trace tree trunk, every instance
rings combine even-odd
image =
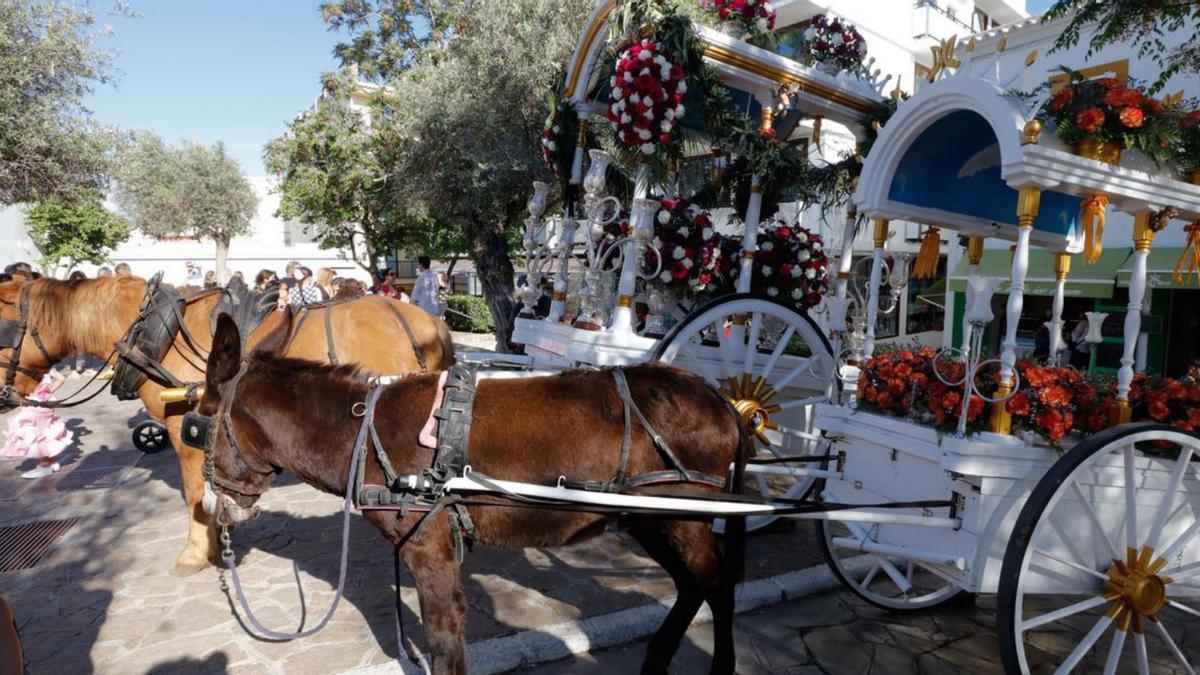
[[[223,285],[227,283],[231,276],[227,267],[227,262],[230,239],[228,236],[218,236],[214,238],[216,246],[215,261],[215,270],[217,279],[219,284]]]
[[[476,253],[476,271],[484,291],[484,296],[492,316],[494,331],[497,342],[497,351],[504,353],[512,353],[511,339],[516,311],[513,280],[514,269],[508,254],[508,243],[503,231],[489,228],[484,234]]]
[[[456,254],[449,257],[449,263],[446,272],[447,278],[452,279],[453,272],[458,261],[460,256]]]

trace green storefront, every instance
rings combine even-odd
[[[1180,376],[1186,370],[1189,359],[1200,357],[1200,283],[1195,275],[1181,283],[1173,278],[1173,267],[1183,249],[1161,248],[1150,252],[1147,268],[1149,310],[1142,319],[1146,371]],[[1123,328],[1128,299],[1128,286],[1132,265],[1130,248],[1106,249],[1096,263],[1086,266],[1079,255],[1074,256],[1064,290],[1064,332],[1067,336],[1086,310],[1109,313],[1103,327],[1104,342],[1096,349],[1095,368],[1098,373],[1115,374],[1124,347]],[[1018,333],[1019,351],[1032,352],[1033,334],[1042,323],[1049,320],[1056,285],[1053,253],[1036,249],[1030,251],[1024,306]],[[950,274],[950,290],[955,293],[953,330],[953,345],[961,344],[968,260],[964,257]],[[983,276],[1006,277],[1010,276],[1011,252],[1004,249],[988,249],[981,260],[978,273]],[[1008,286],[1001,284],[994,300],[993,312],[997,318],[990,326],[984,343],[991,354],[999,353],[999,329],[1003,322]]]

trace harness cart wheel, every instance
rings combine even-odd
[[[169,443],[169,437],[167,429],[159,423],[154,421],[145,421],[138,424],[133,430],[132,439],[136,448],[145,453],[156,453],[164,449]]]
[[[657,343],[650,359],[673,364],[702,376],[730,400],[756,435],[757,459],[771,462],[748,466],[747,472],[764,498],[780,497],[800,499],[807,495],[820,472],[818,463],[788,463],[787,459],[823,456],[829,445],[812,428],[811,404],[827,401],[836,386],[832,348],[822,332],[809,316],[779,303],[746,292],[722,297],[693,310]],[[747,529],[754,530],[773,522],[776,516],[748,517]]]
[[[997,605],[998,630],[1005,670],[1018,673],[1057,667],[1058,672],[1195,672],[1183,650],[1194,650],[1196,630],[1200,630],[1200,466],[1200,435],[1165,425],[1133,424],[1113,428],[1080,442],[1054,464],[1035,487],[1017,518],[1003,561]],[[1175,447],[1165,450],[1150,441],[1170,442]],[[1185,627],[1194,633],[1184,641]]]
[[[893,611],[914,611],[925,610],[945,603],[964,593],[958,585],[945,578],[933,567],[922,562],[883,553],[864,553],[859,545],[874,539],[871,530],[880,526],[849,521],[816,520],[817,539],[827,564],[842,584],[869,603]],[[860,565],[850,566],[849,561],[864,555],[868,558],[864,566]]]

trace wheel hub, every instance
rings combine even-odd
[[[729,401],[746,422],[751,431],[763,444],[772,445],[766,434],[767,429],[778,430],[778,425],[770,420],[770,414],[781,409],[778,405],[767,403],[778,393],[766,385],[765,378],[744,374],[740,379],[730,377],[721,388],[721,392]]]
[[[1146,545],[1139,552],[1131,547],[1127,549],[1127,557],[1125,561],[1114,559],[1107,573],[1108,579],[1104,584],[1103,597],[1111,603],[1107,616],[1113,619],[1122,630],[1128,630],[1132,626],[1135,633],[1142,633],[1144,619],[1156,621],[1156,615],[1167,601],[1166,586],[1173,581],[1170,577],[1157,575],[1168,562],[1162,557],[1154,559],[1154,549]]]

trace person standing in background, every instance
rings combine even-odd
[[[119,278],[130,277],[133,275],[129,263],[122,262],[115,265],[115,276]]]
[[[336,290],[333,283],[335,275],[335,272],[329,268],[323,267],[317,269],[315,277],[315,283],[322,296],[322,301],[328,300],[334,297]]]
[[[441,316],[441,310],[439,303],[439,286],[437,276],[430,268],[431,262],[429,256],[418,256],[418,268],[419,272],[412,291],[412,301],[432,316]]]
[[[98,269],[97,274],[97,278],[112,278],[114,275],[112,268],[107,266],[103,266]]]

